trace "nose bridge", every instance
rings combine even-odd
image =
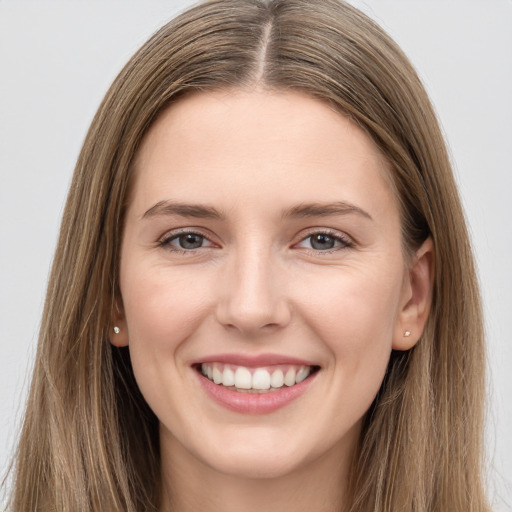
[[[262,329],[271,330],[284,326],[289,320],[290,314],[282,289],[279,285],[279,267],[276,256],[271,249],[269,244],[263,244],[253,241],[242,246],[231,255],[226,278],[226,287],[221,294],[223,298],[219,304],[218,318],[221,323],[245,333],[255,332]]]

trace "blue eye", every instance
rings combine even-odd
[[[350,242],[344,238],[327,232],[319,232],[311,234],[302,240],[297,246],[310,249],[314,249],[316,251],[329,251],[351,246]]]
[[[310,235],[310,241],[311,247],[316,250],[327,250],[331,249],[335,247],[336,240],[332,237],[328,235],[319,233],[321,234]]]
[[[188,233],[179,236],[175,239],[180,247],[181,248],[190,250],[191,249],[197,249],[203,245],[204,237],[193,233]]]
[[[160,245],[170,248],[172,250],[179,250],[190,251],[204,247],[212,246],[212,243],[205,237],[197,233],[191,232],[182,233],[168,237],[161,241]]]

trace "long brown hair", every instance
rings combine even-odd
[[[436,267],[432,309],[423,337],[410,352],[393,352],[382,387],[365,418],[352,475],[350,511],[437,511],[488,511],[481,479],[484,384],[483,332],[478,288],[464,217],[441,132],[429,99],[412,66],[396,44],[368,17],[340,0],[211,0],[192,8],[163,27],[134,55],[110,88],[93,121],[78,160],[65,210],[45,305],[34,374],[16,460],[11,505],[13,511],[149,511],[158,509],[160,472],[158,421],[141,396],[134,379],[127,349],[112,347],[107,338],[118,288],[118,264],[125,206],[134,157],[147,129],[162,110],[188,92],[231,87],[240,88],[258,86],[283,90],[300,90],[322,100],[352,118],[372,138],[391,165],[393,182],[401,207],[404,247],[414,249],[429,235],[434,242]]]

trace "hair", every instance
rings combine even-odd
[[[189,9],[160,29],[130,60],[109,89],[91,125],[80,154],[68,196],[47,293],[32,383],[16,458],[10,507],[15,511],[149,511],[158,509],[160,472],[158,420],[144,400],[135,382],[127,349],[112,347],[107,337],[118,288],[120,244],[135,155],[149,126],[164,109],[187,93],[232,88],[300,91],[327,103],[357,123],[376,144],[389,163],[401,213],[404,246],[413,251],[430,235],[436,253],[433,300],[425,331],[413,350],[392,353],[383,383],[369,411],[365,415],[353,467],[348,510],[353,512],[440,511],[488,511],[482,479],[483,459],[484,348],[481,306],[469,237],[443,137],[429,99],[413,67],[397,45],[373,21],[353,7],[339,0],[210,0]]]

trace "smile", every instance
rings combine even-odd
[[[320,371],[320,367],[304,361],[274,356],[249,357],[224,355],[210,358],[206,361],[196,362],[193,366],[201,387],[208,397],[216,404],[231,411],[242,414],[268,414],[287,406],[304,395],[313,384]]]
[[[212,382],[218,385],[230,388],[235,391],[242,392],[262,393],[276,391],[284,387],[291,387],[302,382],[312,374],[318,367],[299,365],[281,365],[269,367],[259,367],[253,368],[220,363],[201,363],[200,370],[202,375],[206,377]]]

